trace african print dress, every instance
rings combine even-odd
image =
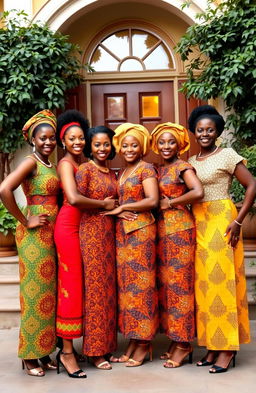
[[[82,258],[80,249],[79,230],[80,221],[81,217],[81,213],[79,209],[69,204],[66,196],[63,190],[63,204],[57,217],[54,235],[58,257],[58,286],[57,307],[56,326],[57,336],[67,339],[74,339],[82,336],[83,308],[83,277]],[[70,161],[63,159],[61,161],[68,161],[73,168],[75,174],[77,170]]]
[[[59,188],[59,182],[55,167],[48,168],[31,156],[36,161],[37,165],[36,173],[26,178],[22,184],[23,190],[27,199],[27,207],[30,215],[37,215],[41,213],[45,213],[49,214],[48,220],[49,224],[37,228],[29,229],[19,223],[16,230],[16,240],[19,258],[20,284],[21,324],[20,330],[19,351],[18,356],[25,359],[36,359],[48,355],[55,350],[56,337],[55,332],[56,281],[56,261],[55,248],[53,236],[55,221],[58,212],[57,201],[57,196]]]
[[[84,340],[83,347],[83,352],[88,356],[101,356],[116,350],[117,340],[116,317],[116,279],[115,256],[115,224],[113,216],[104,216],[100,215],[100,209],[86,209],[82,213],[80,225],[80,243],[84,269],[84,286],[85,290],[84,299],[84,310],[83,333]],[[76,177],[79,192],[88,198],[102,200],[110,196],[116,197],[116,180],[114,172],[111,169],[108,173],[103,172],[90,161],[79,167]]]
[[[118,294],[118,326],[120,331],[126,338],[146,340],[151,340],[154,336],[158,327],[158,311],[157,304],[155,248],[156,232],[156,226],[152,212],[137,212],[138,216],[137,220],[130,222],[123,219],[117,219],[116,234],[117,260]],[[142,161],[135,171],[126,179],[124,183],[118,183],[118,193],[120,205],[139,201],[145,198],[142,181],[151,177],[156,177],[156,173],[152,165]]]
[[[196,159],[196,156],[191,157],[189,161],[195,167],[197,174],[203,185],[205,194],[203,202],[193,204],[193,211],[196,221],[197,237],[197,243],[195,264],[196,276],[195,285],[196,307],[196,316],[198,344],[206,347],[210,350],[238,350],[241,343],[249,343],[250,337],[246,284],[243,253],[242,232],[237,246],[233,248],[228,244],[229,236],[224,236],[228,226],[237,216],[237,211],[229,195],[229,191],[236,165],[244,159],[231,148],[225,148],[201,161]]]
[[[157,221],[158,232],[157,253],[157,274],[159,301],[160,331],[167,335],[171,339],[178,342],[185,342],[192,341],[195,335],[194,312],[194,270],[195,248],[195,226],[193,217],[188,208],[182,204],[174,207],[159,211]],[[189,169],[194,169],[191,165],[181,160],[179,160],[174,163],[166,167],[160,167],[158,177],[159,181],[160,197],[164,195],[170,198],[175,198],[180,196],[188,191],[185,183],[182,178],[182,174]]]

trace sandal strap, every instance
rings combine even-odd
[[[98,368],[102,368],[101,367],[106,365],[110,366],[110,365],[108,361],[104,361],[95,366]]]
[[[81,369],[78,370],[72,373],[72,375],[74,375],[81,376],[79,375],[85,372]],[[82,377],[85,375],[81,375]]]
[[[174,369],[175,368],[182,366],[181,365],[181,363],[179,363],[171,359],[169,359],[165,362],[172,365]]]

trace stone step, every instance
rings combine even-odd
[[[18,256],[14,256],[10,257],[1,257],[0,260],[0,276],[5,275],[18,275],[19,273]]]
[[[5,298],[8,303],[9,299],[19,299],[19,277],[16,275],[1,275],[0,278],[0,299],[2,299],[3,301]]]

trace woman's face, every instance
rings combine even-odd
[[[206,149],[210,148],[214,145],[218,135],[215,123],[211,120],[206,118],[199,120],[196,125],[195,132],[195,136],[198,143],[201,147]]]
[[[98,133],[92,137],[91,144],[91,152],[94,160],[98,161],[100,163],[104,162],[109,156],[110,155],[112,146],[111,145],[111,141],[109,137],[106,133]]]
[[[172,161],[173,158],[177,157],[178,151],[178,144],[176,138],[169,132],[164,132],[158,139],[157,143],[157,147],[160,154],[164,160],[168,161]]]
[[[75,126],[71,126],[65,133],[64,137],[62,141],[63,142],[65,146],[67,151],[71,154],[75,156],[77,156],[81,154],[84,148],[85,144],[85,139],[83,130],[79,127]]]
[[[35,148],[36,152],[40,154],[41,156],[48,157],[53,151],[56,145],[56,138],[54,129],[49,125],[50,126],[43,126],[38,129],[34,137],[32,137],[32,142],[35,146]]]
[[[122,140],[120,152],[123,156],[126,162],[129,163],[133,163],[140,159],[142,155],[142,149],[140,144],[137,138],[133,136],[129,135]]]

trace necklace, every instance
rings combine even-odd
[[[89,161],[94,164],[99,170],[105,173],[109,173],[109,168],[100,166],[97,164],[92,160]]]
[[[134,168],[128,175],[122,183],[122,180],[124,175],[127,171],[128,167],[127,169],[126,167],[122,174],[119,181],[120,185],[124,184],[127,179],[134,173],[141,161],[140,159],[139,161]]]
[[[47,167],[50,168],[52,167],[52,163],[50,161],[49,164],[45,163],[44,161],[40,159],[40,158],[35,152],[33,153],[35,157],[36,157],[38,161]]]
[[[212,155],[217,151],[219,147],[217,146],[212,152],[208,154],[203,156],[201,154],[201,150],[197,156],[197,158],[204,158],[208,157]]]

